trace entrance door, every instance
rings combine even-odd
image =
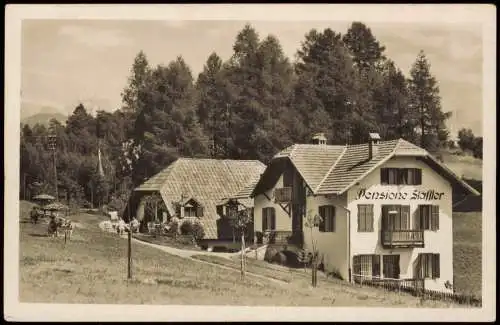
[[[399,279],[400,275],[400,255],[383,255],[383,274],[384,278],[395,279]]]

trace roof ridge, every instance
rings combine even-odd
[[[344,148],[342,152],[332,165],[326,174],[314,190],[314,192],[318,191],[321,186],[331,173],[337,165],[338,163],[344,155],[347,150],[348,146],[347,145],[343,145]]]
[[[370,168],[359,176],[353,181],[343,188],[339,193],[340,194],[344,193],[345,191],[349,189],[355,184],[381,165],[386,162],[390,159],[395,156],[395,153],[399,143],[398,139],[396,143],[396,144],[392,151],[388,154],[382,159],[377,162]]]

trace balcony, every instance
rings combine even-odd
[[[276,188],[274,191],[274,196],[276,203],[290,203],[292,200],[292,187],[285,187],[281,188]]]
[[[424,247],[424,232],[421,230],[382,230],[381,234],[382,240],[382,245],[386,248],[409,248]]]

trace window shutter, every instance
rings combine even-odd
[[[332,232],[335,232],[336,230],[336,215],[335,206],[330,206],[330,212],[331,228],[330,228]]]
[[[267,228],[267,210],[268,212],[267,208],[263,208],[262,211],[262,231],[264,232]]]
[[[363,227],[361,223],[362,221],[362,215],[364,210],[364,206],[360,205],[358,205],[358,214],[357,218],[358,226],[358,232],[362,231],[363,229]]]
[[[372,255],[372,276],[380,277],[380,255]]]
[[[381,168],[381,184],[388,184],[389,182],[389,169],[387,168]]]
[[[385,230],[389,230],[388,227],[389,226],[388,217],[389,206],[385,205],[383,205],[382,208],[382,228]]]
[[[439,230],[439,206],[437,205],[433,205],[431,208],[431,229],[434,230]]]
[[[421,224],[421,207],[422,206],[418,205],[416,210],[415,215],[414,213],[415,218],[414,222],[415,230],[420,230],[422,229]]]
[[[373,205],[369,205],[368,212],[368,230],[372,232],[374,231],[374,209]]]
[[[319,231],[324,232],[325,230],[325,218],[326,220],[325,212],[325,208],[324,206],[320,206],[319,209],[319,214],[322,220],[320,222],[319,227]]]
[[[422,170],[420,169],[416,169],[414,170],[415,176],[415,185],[421,185],[422,183]]]
[[[423,278],[422,273],[422,254],[418,254],[417,256],[415,265],[414,270],[414,278],[418,279],[422,279]]]
[[[199,205],[197,208],[197,212],[195,213],[198,215],[195,215],[199,218],[204,216],[203,215],[204,211],[203,206]]]
[[[440,254],[432,254],[432,270],[433,272],[432,277],[435,278],[439,278],[440,276]]]
[[[273,208],[270,209],[271,219],[271,229],[274,230],[276,229],[276,222],[275,209]]]
[[[401,228],[407,230],[405,229],[410,229],[410,206],[408,205],[404,205],[402,206],[401,207],[401,219],[402,217],[401,224]]]

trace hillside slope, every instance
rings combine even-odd
[[[67,118],[68,117],[63,114],[59,113],[39,113],[34,115],[21,119],[21,123],[29,125],[31,127],[38,123],[47,126],[48,124],[51,119],[55,119],[65,125]]]

